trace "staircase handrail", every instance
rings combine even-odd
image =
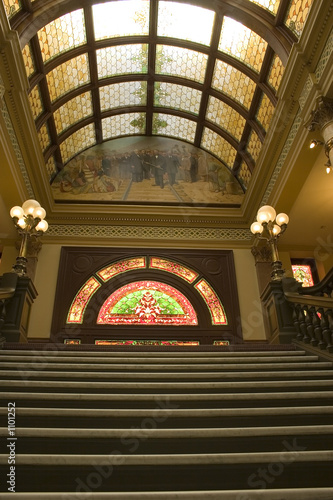
[[[303,294],[320,296],[323,295],[331,296],[333,291],[333,266],[328,273],[326,275],[318,284],[308,287],[301,287],[300,289],[300,293]]]

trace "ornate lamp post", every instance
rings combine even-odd
[[[275,281],[283,278],[285,274],[282,268],[282,263],[279,259],[277,244],[277,240],[284,232],[286,230],[289,219],[288,214],[282,213],[276,215],[276,210],[272,207],[267,205],[260,208],[257,213],[257,220],[251,224],[250,231],[261,239],[266,240],[270,245],[272,260],[272,268],[271,279]]]
[[[18,257],[16,259],[16,263],[13,267],[13,270],[20,276],[26,275],[27,252],[28,248],[28,243],[31,238],[36,238],[44,234],[48,228],[48,223],[44,219],[46,215],[46,211],[40,205],[36,200],[28,199],[22,205],[22,207],[18,206],[14,206],[10,211],[10,216],[12,217],[14,224],[22,238],[21,244]]]

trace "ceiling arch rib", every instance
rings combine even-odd
[[[54,163],[58,167],[47,167],[51,178],[71,157],[90,146],[113,137],[140,134],[173,136],[174,132],[186,141],[213,154],[237,174],[246,188],[257,159],[277,101],[276,94],[283,72],[283,67],[295,36],[282,21],[294,2],[287,0],[244,0],[236,2],[217,0],[212,11],[203,1],[163,2],[136,2],[134,11],[126,10],[128,24],[114,23],[110,32],[110,22],[104,24],[98,17],[100,12],[105,15],[105,9],[110,8],[113,13],[112,19],[122,19],[125,11],[117,13],[116,8],[134,6],[131,1],[115,2],[73,1],[43,2],[43,8],[37,0],[32,2],[30,12],[17,12],[12,21],[20,33],[30,86],[30,100],[46,162]],[[176,23],[177,19],[184,19],[185,13],[192,23],[187,23],[188,31],[184,33],[184,23]],[[200,30],[190,31],[196,22],[200,23]],[[77,144],[66,149],[68,141]],[[30,16],[32,23],[28,28],[27,20]],[[30,58],[36,62],[32,69]]]

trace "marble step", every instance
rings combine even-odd
[[[218,491],[176,491],[130,492],[107,492],[81,491],[77,493],[66,492],[50,493],[31,492],[25,493],[15,492],[15,500],[110,500],[213,500],[333,500],[333,488],[328,488],[291,488],[271,489],[253,490],[253,489]],[[12,493],[2,493],[1,500],[13,500]]]

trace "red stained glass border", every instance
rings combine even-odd
[[[209,309],[211,316],[213,325],[224,325],[228,324],[225,312],[223,307],[217,295],[210,285],[209,285],[205,279],[201,279],[198,283],[194,285],[205,301]]]
[[[81,324],[83,320],[83,315],[89,301],[95,292],[101,287],[101,283],[99,283],[94,277],[90,277],[86,282],[81,288],[76,295],[72,303],[68,313],[67,320],[67,324]]]
[[[146,267],[146,257],[134,257],[136,258],[125,259],[114,263],[98,271],[96,274],[105,282],[114,277],[125,272],[130,271],[137,269],[142,269]]]
[[[187,267],[170,260],[162,258],[156,257],[150,257],[149,268],[157,269],[168,272],[174,274],[190,283],[192,283],[196,280],[199,275],[198,273],[194,271]]]

